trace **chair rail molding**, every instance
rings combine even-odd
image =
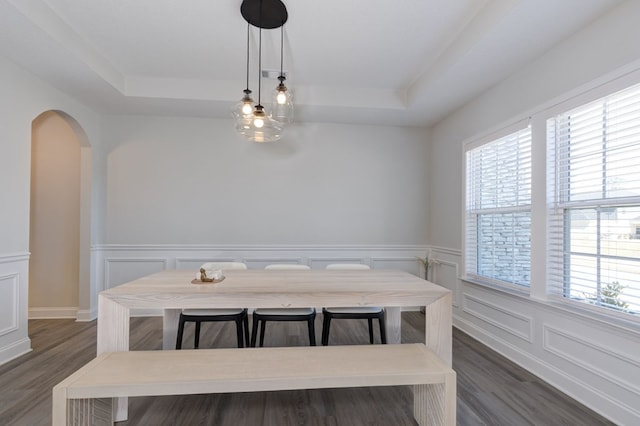
[[[17,262],[28,261],[30,257],[30,253],[29,252],[26,252],[22,253],[0,254],[0,264],[5,263],[12,263]]]

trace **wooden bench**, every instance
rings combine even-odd
[[[330,388],[406,385],[414,385],[414,417],[420,425],[456,425],[456,373],[422,344],[404,344],[400,345],[369,345],[345,346],[227,349],[164,351],[140,351],[103,353],[53,388],[53,426],[68,425],[113,424],[113,398],[125,397],[267,391]]]

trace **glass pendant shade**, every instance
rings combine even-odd
[[[294,109],[293,111],[292,93],[284,84],[285,77],[280,75],[280,83],[274,90],[272,94],[272,103],[271,112],[272,118],[284,124],[288,124],[293,121]]]
[[[251,114],[247,116],[240,116],[234,119],[235,127],[236,132],[245,137],[248,135],[251,130],[252,115]]]
[[[243,119],[240,125],[241,129],[239,132],[250,141],[257,142],[271,142],[279,140],[282,135],[283,125],[266,114],[265,113],[263,107],[260,105],[256,105],[254,112],[250,117]]]
[[[250,95],[251,91],[247,89],[244,92],[245,94],[241,101],[240,101],[233,106],[231,112],[234,119],[236,123],[252,115],[254,110],[254,102]]]

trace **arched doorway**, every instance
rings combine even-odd
[[[90,149],[86,135],[75,119],[60,111],[46,111],[32,121],[30,237],[29,295],[29,318],[69,318],[88,319],[90,302],[89,290],[90,262],[90,205],[87,201],[90,196]]]

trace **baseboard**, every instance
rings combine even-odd
[[[78,309],[76,319],[76,321],[81,322],[89,322],[94,320],[97,319],[97,315],[98,313],[96,308],[90,310],[82,309]]]
[[[28,337],[21,340],[14,342],[6,347],[0,348],[0,365],[4,364],[25,354],[32,351],[30,339]]]
[[[28,319],[76,319],[78,315],[78,307],[46,307],[44,308],[29,308]]]

